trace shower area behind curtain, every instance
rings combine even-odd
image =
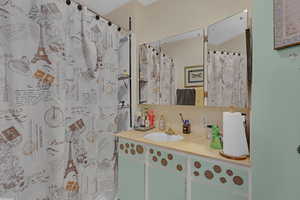
[[[168,105],[175,104],[175,72],[173,60],[163,53],[153,48],[149,45],[144,44],[140,46],[140,78],[139,82],[140,92],[140,104],[153,104]]]
[[[247,63],[246,56],[242,54],[236,53],[231,53],[216,51],[208,51],[207,76],[207,92],[208,90],[207,105],[210,106],[217,106],[228,107],[232,106],[235,107],[246,108],[248,104],[248,98],[247,75]]]
[[[81,10],[77,9],[77,5],[73,3],[68,6],[61,0],[8,0],[0,2],[0,138],[0,197],[21,200],[114,200],[117,188],[117,174],[116,151],[113,133],[129,126],[125,123],[120,123],[120,119],[128,117],[120,111],[120,99],[125,106],[128,100],[126,89],[119,80],[120,72],[125,70],[120,66],[122,51],[124,41],[127,35],[116,30],[119,28],[113,25],[109,26],[105,20],[95,20],[95,15],[87,11],[85,7]]]

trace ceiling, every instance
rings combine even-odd
[[[120,7],[125,4],[131,1],[136,1],[134,0],[81,0],[81,2],[86,2],[84,3],[88,5],[87,6],[103,15],[105,15],[109,13],[113,10]],[[136,0],[145,6],[147,6],[159,0]]]

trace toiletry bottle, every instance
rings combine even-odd
[[[135,118],[135,122],[134,126],[137,128],[141,127],[141,121],[142,121],[141,117],[141,113],[139,112],[137,112]]]
[[[145,116],[143,112],[142,117],[141,123],[142,121],[141,126],[141,127],[145,128]]]
[[[154,111],[152,110],[151,109],[148,113],[148,119],[150,124],[150,128],[154,128],[155,118]]]
[[[166,127],[166,124],[165,119],[163,115],[161,115],[159,121],[159,129],[160,131],[164,131]]]
[[[183,134],[190,134],[191,132],[191,125],[189,120],[184,120],[183,127]]]
[[[145,116],[145,128],[150,128],[150,123],[148,117],[149,116]]]

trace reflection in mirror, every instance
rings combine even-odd
[[[203,87],[204,83],[204,69],[203,65],[204,39],[204,32],[202,29],[170,37],[148,44],[144,44],[140,46],[140,97],[140,102],[141,104],[180,105],[194,105],[203,106],[204,102],[204,91]]]
[[[238,14],[211,25],[208,28],[208,46],[206,83],[207,95],[207,106],[237,107],[246,108],[248,105],[248,96],[247,73],[247,60],[246,31],[248,26],[247,22],[248,15],[247,10]]]

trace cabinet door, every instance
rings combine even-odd
[[[143,145],[125,141],[126,140],[121,140],[119,144],[119,200],[144,200],[145,198],[145,150]]]
[[[148,192],[149,200],[186,200],[186,159],[183,157],[176,154],[164,151],[157,149],[150,149],[149,161],[148,178],[148,187],[149,191]]]
[[[249,194],[249,184],[248,177],[249,169],[245,167],[234,165],[232,165],[218,161],[211,160],[207,160],[200,157],[196,157],[195,159],[191,159],[191,170],[190,174],[191,178],[191,192],[192,200],[198,200],[203,198],[206,200],[215,200],[219,199],[226,200],[248,200]]]
[[[192,198],[190,199],[195,200],[248,200],[248,197],[241,193],[235,193],[231,190],[228,188],[221,188],[215,185],[205,183],[201,182],[194,182],[193,180],[192,185]]]

